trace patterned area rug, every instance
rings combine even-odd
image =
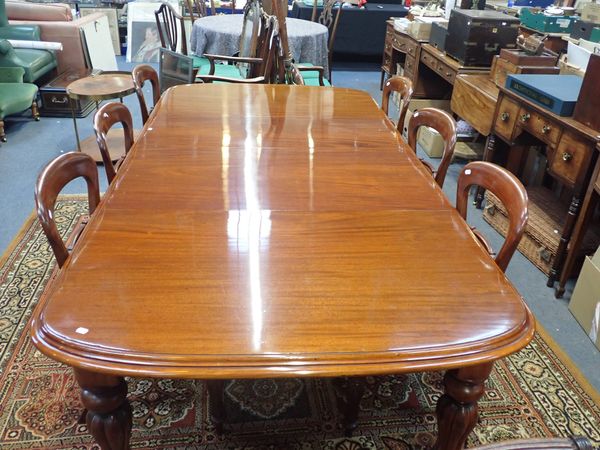
[[[362,400],[357,435],[349,440],[342,435],[336,405],[337,393],[333,384],[327,379],[233,380],[227,384],[225,397],[228,422],[223,436],[217,436],[208,416],[207,391],[202,381],[129,379],[129,398],[133,407],[134,423],[131,443],[133,448],[184,449],[333,449],[337,450],[426,448],[433,443],[436,427],[434,405],[441,393],[441,373],[422,373],[406,376],[366,377],[367,389]],[[53,271],[54,258],[38,223],[30,219],[0,263],[0,445],[4,449],[97,449],[84,425],[78,423],[82,410],[77,387],[70,370],[39,353],[31,343],[28,334],[28,320]],[[548,339],[538,334],[526,349],[497,364],[489,380],[487,393],[480,402],[480,420],[469,440],[468,446],[503,440],[531,437],[585,435],[598,445],[600,441],[600,412],[598,396],[577,373]],[[57,206],[56,218],[62,233],[66,235],[79,216],[85,212],[85,203],[81,197],[64,197]]]

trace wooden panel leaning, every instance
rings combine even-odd
[[[401,104],[399,117],[396,128],[401,134],[405,119],[405,118],[413,93],[413,85],[411,80],[405,77],[397,76],[393,76],[386,81],[383,89],[382,100],[382,105],[381,107],[385,114],[388,115],[389,107],[389,100],[392,92],[398,92],[401,98],[400,97]]]
[[[472,450],[593,450],[593,446],[588,438],[576,436],[575,437],[565,438],[546,438],[519,440],[497,443],[473,448]]]
[[[101,153],[107,176],[108,182],[111,183],[115,176],[118,169],[134,142],[134,134],[131,113],[123,103],[112,102],[104,105],[96,112],[93,122],[93,127],[96,134],[96,140]],[[121,123],[123,127],[125,150],[125,155],[119,159],[115,165],[113,166],[108,146],[108,133],[112,126],[117,123]]]
[[[509,226],[505,241],[495,258],[496,263],[502,271],[505,271],[524,232],[528,217],[528,198],[527,193],[521,182],[509,171],[497,165],[488,162],[476,161],[468,164],[464,167],[458,179],[456,203],[456,209],[466,221],[469,193],[471,186],[480,186],[496,195],[508,210]],[[488,250],[490,247],[481,234],[474,229],[475,235]]]
[[[158,75],[152,66],[145,64],[142,65],[138,65],[133,69],[132,74],[137,97],[140,104],[140,109],[141,111],[143,124],[145,124],[149,116],[149,112],[142,89],[146,80],[150,82],[152,86],[153,104],[155,107],[160,97],[160,88]]]
[[[434,129],[442,136],[444,143],[444,148],[441,162],[436,171],[429,163],[422,161],[425,166],[431,171],[437,184],[442,188],[447,171],[453,156],[457,138],[456,123],[454,119],[446,112],[436,108],[423,108],[416,111],[409,120],[408,129],[408,144],[416,153],[417,143],[417,131],[422,126],[427,126]]]
[[[59,267],[63,266],[69,255],[69,252],[59,233],[53,217],[54,208],[58,195],[65,185],[76,178],[83,177],[87,184],[89,208],[89,215],[93,214],[100,200],[98,174],[95,161],[89,155],[79,152],[74,152],[61,155],[49,163],[42,171],[38,177],[35,187],[35,193],[36,213],[56,258]],[[79,232],[81,232],[86,222],[82,222]]]

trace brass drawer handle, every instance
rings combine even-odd
[[[524,113],[526,114],[522,114],[520,118],[522,122],[527,122],[530,118],[531,117],[529,113]]]
[[[508,112],[504,112],[500,115],[500,119],[504,122],[508,121],[508,120],[510,116]]]
[[[452,73],[450,72],[446,72],[446,76],[449,77],[453,76],[452,75]]]
[[[571,160],[572,160],[573,156],[571,153],[565,151],[565,152],[562,153],[562,157],[563,161],[568,162]]]
[[[544,124],[542,128],[542,132],[543,134],[547,134],[551,131],[552,127],[550,125]]]

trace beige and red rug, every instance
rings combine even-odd
[[[406,376],[367,377],[368,388],[362,400],[357,435],[349,439],[342,437],[336,405],[336,390],[326,379],[234,380],[228,383],[225,396],[228,422],[223,436],[218,437],[208,417],[206,388],[202,381],[129,379],[129,398],[133,407],[134,421],[131,444],[133,448],[184,449],[326,449],[336,450],[425,448],[432,445],[436,429],[434,405],[441,393],[441,375],[437,373],[423,373]],[[0,263],[0,448],[4,450],[37,448],[52,449],[97,449],[84,425],[78,423],[82,410],[77,386],[68,368],[40,354],[30,342],[27,325],[32,312],[53,270],[54,259],[39,225],[31,217]],[[480,402],[480,420],[468,442],[469,446],[503,440],[532,437],[583,435],[600,445],[600,416],[599,397],[547,337],[539,334],[526,349],[496,364],[485,396]],[[58,203],[56,216],[61,232],[66,234],[86,208],[82,197],[65,197]]]

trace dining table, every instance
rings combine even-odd
[[[190,41],[192,53],[201,57],[204,53],[228,56],[232,56],[239,51],[239,43],[243,25],[243,14],[224,14],[203,17],[195,20],[192,29]],[[289,49],[294,61],[311,64],[324,67],[326,73],[328,73],[328,30],[325,25],[307,20],[292,18],[286,18],[286,26]]]
[[[42,296],[32,317],[31,338],[41,352],[72,367],[87,414],[88,429],[102,449],[128,449],[133,420],[124,377],[207,379],[214,421],[221,423],[227,419],[220,410],[223,380],[239,378],[342,377],[357,381],[363,376],[444,370],[444,395],[437,401],[438,449],[460,449],[477,422],[477,403],[495,361],[518,351],[532,339],[535,327],[533,316],[519,295],[390,121],[367,92],[345,88],[246,84],[198,84],[175,86],[164,93],[63,266]]]

